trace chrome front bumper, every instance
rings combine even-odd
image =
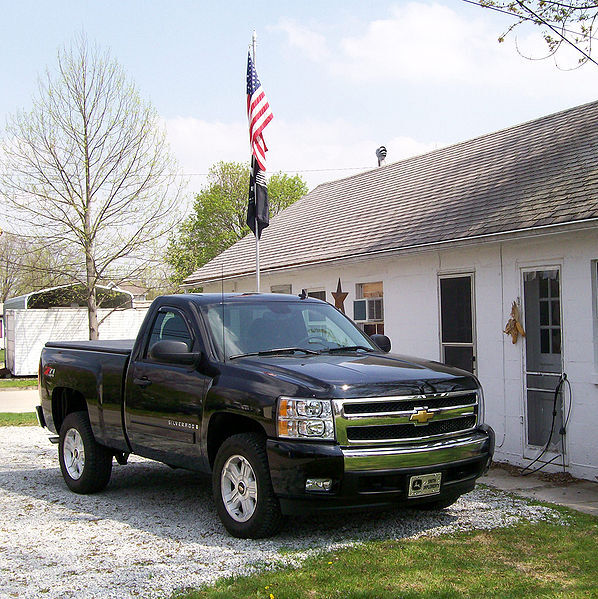
[[[362,472],[391,470],[438,466],[481,457],[485,455],[491,457],[493,452],[493,436],[486,431],[477,430],[465,436],[403,447],[373,447],[349,449],[342,448],[345,472],[358,471]]]

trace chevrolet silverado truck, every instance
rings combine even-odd
[[[408,506],[439,509],[450,505],[462,494],[473,489],[477,478],[488,469],[494,449],[494,432],[483,421],[483,391],[474,375],[438,363],[390,354],[390,340],[384,335],[367,336],[344,314],[326,302],[300,295],[250,294],[187,294],[158,297],[151,306],[135,341],[48,342],[42,350],[39,373],[40,403],[37,412],[40,425],[51,430],[50,440],[57,443],[61,473],[70,490],[83,494],[101,491],[109,483],[113,459],[124,466],[130,453],[159,461],[171,466],[211,473],[214,500],[219,517],[231,535],[244,538],[273,536],[289,514]]]

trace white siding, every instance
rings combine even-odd
[[[32,376],[37,374],[39,360],[42,348],[47,341],[71,341],[88,339],[88,317],[86,309],[57,308],[59,309],[39,309],[6,310],[7,334],[6,365],[14,376]],[[109,314],[99,328],[100,339],[128,339],[135,338],[148,309],[111,311],[99,309],[98,320]]]
[[[566,438],[568,472],[577,477],[598,481],[598,350],[595,346],[598,329],[595,284],[595,262],[598,258],[598,230],[588,230],[458,248],[431,251],[400,257],[373,258],[365,262],[343,261],[334,266],[306,267],[273,274],[262,273],[262,291],[269,291],[270,285],[291,283],[295,294],[303,288],[324,288],[330,302],[340,276],[344,291],[350,293],[345,302],[346,313],[352,317],[356,283],[383,280],[385,332],[393,342],[393,352],[436,359],[440,357],[438,279],[441,274],[473,273],[475,282],[475,322],[477,342],[477,372],[484,388],[486,400],[486,418],[496,431],[497,439],[496,459],[522,465],[530,462],[524,458],[525,431],[524,372],[524,343],[520,340],[513,346],[510,337],[503,333],[514,300],[523,300],[521,269],[558,265],[561,269],[563,329],[563,363],[574,394]],[[255,277],[245,277],[234,281],[224,281],[225,291],[254,291]],[[206,291],[221,291],[219,282],[206,287]],[[557,466],[549,466],[546,470],[559,470]]]

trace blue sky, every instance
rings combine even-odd
[[[30,107],[37,76],[47,67],[54,69],[57,49],[83,30],[90,40],[109,50],[136,83],[143,97],[151,100],[163,120],[174,154],[190,180],[189,190],[198,190],[210,165],[219,160],[249,160],[245,106],[246,53],[254,27],[258,34],[257,70],[276,116],[264,135],[269,146],[268,169],[300,172],[312,187],[320,182],[353,174],[357,168],[376,166],[375,147],[387,145],[389,162],[487,133],[598,98],[598,67],[589,64],[575,71],[560,70],[553,61],[526,61],[517,50],[537,55],[543,48],[534,29],[523,30],[500,45],[496,40],[511,21],[506,17],[456,0],[379,2],[344,0],[320,2],[261,1],[220,3],[197,1],[65,1],[40,2],[0,0],[2,31],[0,38],[0,125],[10,113]],[[566,68],[573,60],[564,55],[559,65]]]

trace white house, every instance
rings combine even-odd
[[[383,332],[391,338],[394,352],[431,358],[474,371],[484,385],[487,419],[497,433],[496,459],[518,465],[544,466],[547,471],[565,470],[575,476],[598,481],[598,220],[598,101],[350,177],[322,184],[272,220],[261,239],[262,291],[298,293],[303,289],[330,302],[339,280],[347,296],[344,310],[368,332]],[[249,235],[191,275],[184,283],[210,291],[255,291],[254,238]],[[520,310],[520,322],[527,336],[514,338],[504,333],[514,303]]]

